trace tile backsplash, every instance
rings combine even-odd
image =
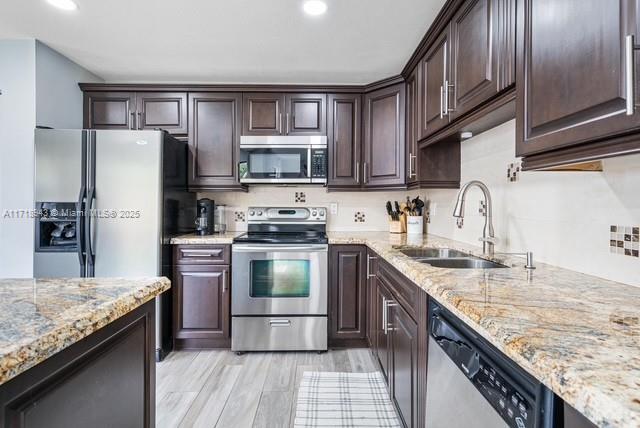
[[[635,257],[639,257],[640,233],[640,227],[615,225],[611,225],[610,228],[610,236],[609,245],[611,253]]]

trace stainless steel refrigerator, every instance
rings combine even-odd
[[[168,240],[173,235],[194,231],[196,195],[187,190],[187,145],[163,131],[87,130],[67,130],[35,129],[35,219],[34,273],[35,277],[103,277],[172,276],[172,252]],[[166,292],[156,300],[156,353],[159,360],[171,349],[171,292]]]

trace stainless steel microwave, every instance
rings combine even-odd
[[[240,152],[239,173],[241,183],[286,184],[326,184],[328,163],[327,156],[327,136],[241,136]]]

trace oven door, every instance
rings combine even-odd
[[[239,170],[241,183],[311,183],[310,165],[311,161],[311,148],[307,145],[284,145],[280,146],[274,145],[269,146],[259,145],[241,145]]]
[[[327,315],[328,253],[328,245],[284,245],[234,244],[232,252],[232,316],[255,315]]]

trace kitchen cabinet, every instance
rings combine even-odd
[[[230,307],[231,301],[230,282],[231,276],[229,264],[180,264],[181,252],[185,249],[199,251],[203,254],[214,249],[201,248],[197,245],[184,246],[175,246],[174,253],[174,259],[176,263],[174,267],[173,289],[173,321],[174,347],[178,349],[193,348],[226,348],[230,346]]]
[[[366,283],[367,289],[366,295],[367,301],[367,343],[374,354],[376,353],[377,345],[377,336],[379,323],[378,319],[377,300],[377,281],[376,277],[378,258],[377,254],[368,248],[367,249],[367,279]]]
[[[189,93],[190,114],[189,127],[189,143],[191,154],[189,158],[189,187],[199,189],[228,189],[241,188],[238,176],[239,148],[241,127],[240,122],[242,97],[241,93]]]
[[[518,1],[517,86],[516,155],[525,157],[522,165],[527,169],[542,168],[640,151],[640,145],[637,135],[630,135],[640,131],[640,114],[636,97],[638,57],[634,40],[638,34],[638,2],[634,0],[613,0],[605,2],[598,0],[564,1],[560,8],[554,0]]]
[[[364,94],[364,158],[363,167],[364,187],[371,188],[379,187],[390,188],[403,188],[405,184],[405,84],[401,83]]]
[[[366,247],[359,245],[331,245],[329,255],[330,267],[329,302],[329,338],[331,346],[366,346],[366,329],[367,317],[366,304],[367,254]]]
[[[127,92],[93,91],[84,93],[84,127],[94,129],[125,129],[132,130],[155,129],[162,129],[176,135],[186,135],[188,130],[187,126],[187,92]]]
[[[392,367],[390,346],[391,342],[388,335],[388,303],[393,300],[391,293],[387,285],[384,281],[376,280],[375,295],[373,301],[373,306],[375,317],[377,321],[374,329],[375,343],[374,347],[372,351],[378,362],[382,373],[390,389],[391,385],[391,375],[390,371]]]
[[[361,94],[328,94],[328,101],[328,159],[329,167],[328,186],[335,187],[359,188],[361,184],[361,146],[362,142],[361,133]]]
[[[243,122],[242,135],[326,135],[326,94],[293,93],[289,94],[277,93],[243,93]]]
[[[449,39],[449,32],[448,29],[441,33],[426,53],[419,65],[420,74],[419,79],[419,100],[418,105],[419,129],[420,139],[424,139],[434,132],[446,126],[449,122],[449,117],[446,104],[448,89],[449,64],[448,63]]]
[[[405,115],[406,121],[406,142],[407,166],[406,181],[408,185],[412,185],[418,181],[418,175],[419,167],[418,163],[420,159],[418,144],[419,139],[418,132],[418,101],[419,97],[418,86],[418,77],[420,68],[416,67],[406,80],[406,111]]]
[[[583,415],[576,410],[571,406],[566,403],[563,403],[563,428],[596,428],[596,425],[590,421]]]

